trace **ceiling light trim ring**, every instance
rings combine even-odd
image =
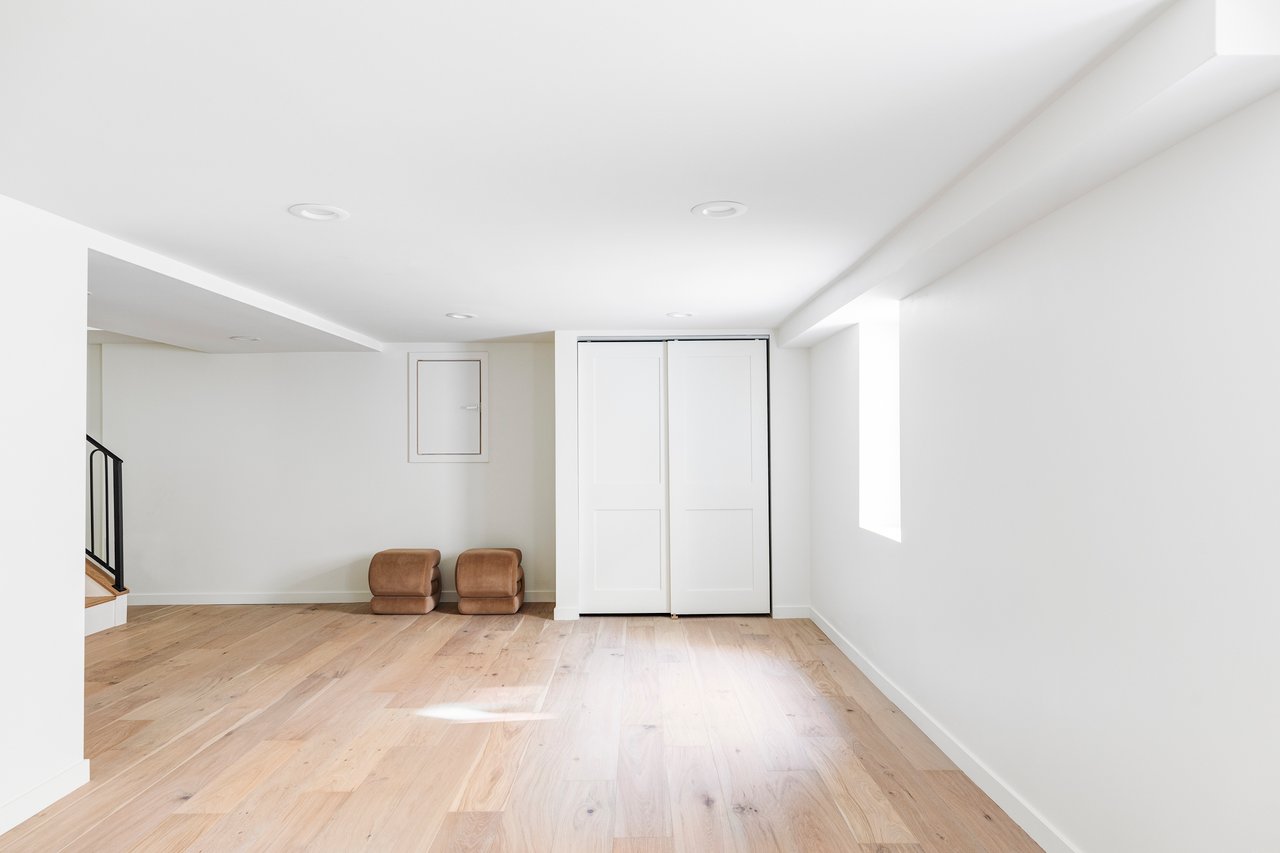
[[[292,205],[287,209],[290,214],[307,221],[322,222],[338,221],[347,219],[351,215],[345,209],[332,205],[316,203],[300,203]]]
[[[747,205],[740,202],[723,200],[725,201],[709,201],[694,206],[691,210],[692,214],[702,219],[717,220],[733,218],[743,215],[748,211]]]

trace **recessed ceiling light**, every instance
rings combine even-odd
[[[237,335],[238,336],[232,336],[228,339],[238,342],[258,342],[261,340],[257,337]]]
[[[344,209],[331,205],[311,203],[294,204],[288,208],[288,212],[300,218],[312,221],[335,221],[347,219],[350,214]]]
[[[731,201],[711,201],[694,206],[691,210],[692,214],[701,218],[712,219],[727,219],[745,214],[749,208],[743,203]]]
[[[666,316],[672,318],[681,319],[690,318],[694,316],[692,313],[684,312],[668,312]]]
[[[454,312],[444,315],[448,318],[458,320],[466,320],[473,319],[477,316],[475,314],[467,313]]]

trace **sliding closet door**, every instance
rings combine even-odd
[[[766,613],[770,604],[767,368],[766,341],[673,341],[668,344],[670,472],[671,612],[687,614]]]
[[[579,343],[579,493],[582,571],[581,610],[586,613],[664,613],[670,610],[667,533],[666,385],[663,342]]]

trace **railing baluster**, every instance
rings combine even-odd
[[[89,533],[86,554],[103,567],[113,578],[113,587],[119,591],[125,590],[123,568],[123,504],[122,459],[90,436],[85,436],[92,448],[88,458],[89,502]],[[97,525],[99,499],[95,460],[99,454],[102,458],[102,533],[99,537]]]
[[[115,547],[114,558],[115,588],[119,591],[125,590],[124,579],[123,536],[123,513],[122,504],[123,500],[122,481],[122,461],[117,456],[113,461],[113,473],[114,513],[113,520],[115,532]]]
[[[97,532],[95,507],[97,502],[94,469],[94,457],[102,451],[95,449],[90,452],[88,459],[89,475],[89,510],[90,514],[89,543],[91,551],[96,551],[97,545]]]
[[[112,570],[110,563],[112,551],[112,512],[110,482],[110,468],[104,457],[103,470],[103,497],[104,539],[102,555],[106,558],[105,562],[108,570]]]

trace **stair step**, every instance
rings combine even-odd
[[[85,607],[86,609],[100,604],[114,601],[116,596],[108,595],[103,596],[85,596]]]
[[[121,595],[127,594],[128,590],[118,591],[113,588],[114,581],[109,574],[98,565],[86,556],[85,561],[85,574],[106,591],[108,599],[112,599]]]

